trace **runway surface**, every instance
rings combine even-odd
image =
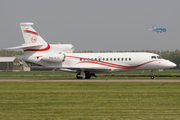
[[[107,79],[109,80],[103,79],[88,79],[90,80],[84,79],[80,80],[74,79],[0,79],[0,82],[180,82],[180,79],[152,79],[154,80],[150,79]]]

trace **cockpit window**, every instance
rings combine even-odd
[[[156,56],[152,56],[151,59],[156,59]]]
[[[157,56],[157,59],[164,59],[160,56]]]

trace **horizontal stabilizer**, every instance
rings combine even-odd
[[[8,48],[4,48],[7,49],[24,49],[34,47],[38,47],[43,45],[41,44],[33,44],[27,45],[23,44],[25,45],[19,46]]]
[[[147,28],[147,30],[152,30],[154,29]]]

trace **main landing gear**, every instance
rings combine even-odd
[[[151,79],[154,79],[155,78],[154,73],[154,71],[152,69],[150,75],[151,73]]]
[[[83,79],[81,78],[85,77],[85,79],[90,79],[92,75],[93,76],[98,77],[93,73],[85,72],[83,73],[78,73],[76,76],[77,79]],[[84,73],[85,73],[85,74],[84,75]]]
[[[76,76],[77,79],[82,79],[84,77],[79,76],[80,74],[79,72]]]

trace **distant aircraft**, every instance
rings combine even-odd
[[[20,56],[20,59],[25,66],[29,66],[34,65],[34,67],[47,68],[51,68],[55,70],[57,70],[69,72],[73,72],[77,73],[76,77],[81,80],[84,76],[86,80],[91,78],[91,76],[96,76],[95,73],[106,73],[119,72],[133,70],[151,70],[151,79],[154,79],[153,70],[167,69],[171,68],[176,67],[176,64],[168,60],[163,59],[163,58],[158,55],[153,53],[140,52],[136,52],[128,53],[130,52],[120,53],[73,53],[74,47],[72,44],[50,44],[43,40],[43,38],[31,27],[34,23],[20,23],[21,30],[25,41],[25,43],[20,46],[9,48],[10,49],[23,49],[24,51],[24,55]]]
[[[168,31],[167,30],[167,28],[156,28],[153,26],[152,25],[152,29],[147,28],[149,29],[147,30],[151,30],[157,32],[157,33],[160,32],[160,33]]]

